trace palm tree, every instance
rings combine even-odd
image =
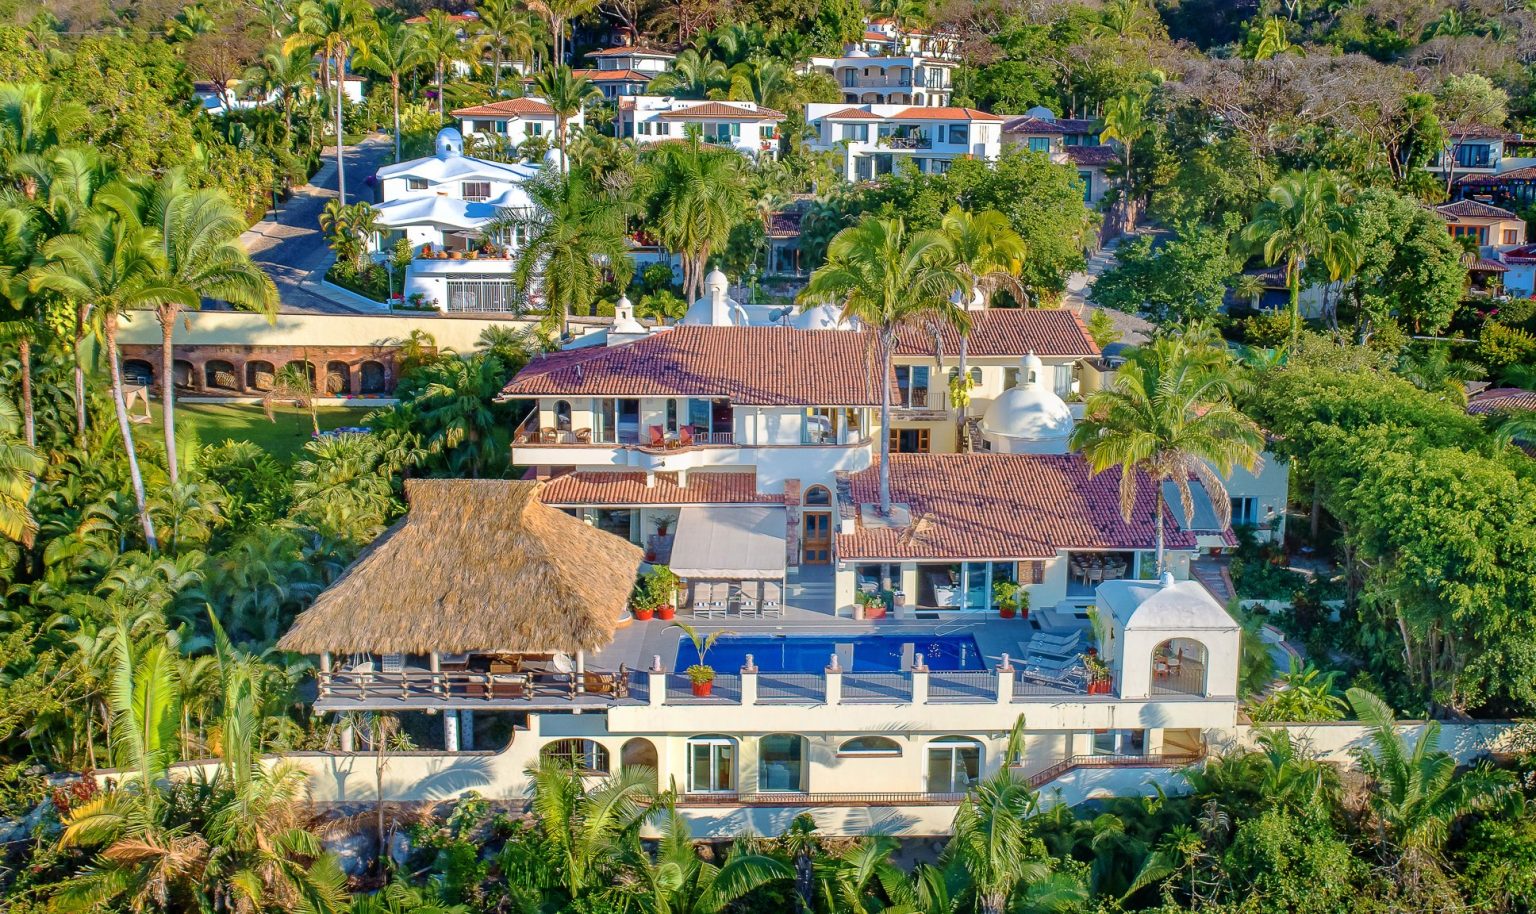
[[[731,78],[724,63],[694,49],[686,49],[677,56],[671,69],[656,76],[649,85],[648,92],[694,99],[703,99],[709,97],[711,93],[730,86]]]
[[[1263,440],[1258,426],[1231,403],[1232,383],[1225,369],[1213,366],[1212,354],[1205,345],[1192,345],[1187,337],[1163,336],[1137,351],[1116,375],[1112,386],[1089,394],[1083,421],[1078,424],[1071,439],[1072,448],[1081,450],[1094,474],[1118,466],[1121,513],[1129,522],[1135,509],[1139,478],[1144,472],[1154,487],[1152,495],[1156,512],[1156,564],[1159,575],[1164,569],[1166,503],[1161,486],[1170,480],[1179,492],[1186,523],[1194,515],[1191,476],[1203,483],[1222,529],[1230,523],[1230,502],[1222,480],[1238,465],[1253,471],[1258,466]]]
[[[1147,116],[1147,100],[1144,96],[1128,93],[1110,100],[1105,107],[1101,135],[1104,140],[1115,140],[1121,144],[1123,155],[1123,230],[1127,233],[1134,233],[1136,224],[1136,203],[1134,194],[1133,155],[1134,143],[1146,135],[1150,128],[1150,122]]]
[[[445,72],[456,62],[465,62],[474,67],[479,56],[480,40],[477,35],[466,33],[461,37],[462,26],[441,9],[428,10],[425,22],[417,27],[420,47],[426,62],[434,68],[437,96],[437,111],[440,118],[444,115]]]
[[[509,0],[485,0],[477,6],[481,32],[493,55],[493,95],[500,96],[499,86],[504,54],[509,55],[511,60],[527,62],[532,58],[535,46],[535,24]]]
[[[394,156],[397,163],[401,161],[400,91],[402,78],[405,74],[428,62],[428,57],[422,45],[419,31],[400,24],[381,23],[378,29],[360,44],[359,65],[389,79],[392,97],[394,144]]]
[[[616,848],[637,846],[640,827],[658,810],[669,805],[666,796],[658,796],[655,787],[655,771],[640,767],[628,767],[589,790],[580,771],[555,758],[542,758],[528,769],[532,810],[541,822],[547,849],[564,890],[573,901],[593,889],[608,884],[605,862],[611,859]]]
[[[373,7],[365,0],[302,0],[299,6],[295,32],[284,42],[283,50],[290,53],[299,47],[318,52],[324,64],[334,66],[336,159],[338,184],[338,198],[345,205],[346,193],[343,156],[345,145],[343,118],[344,86],[347,64],[353,47],[365,38],[373,26]]]
[[[794,74],[789,65],[763,52],[757,52],[730,70],[730,99],[752,101],[761,106],[773,108],[784,106],[785,96],[793,89]]]
[[[88,111],[76,101],[65,98],[60,89],[35,83],[0,84],[0,170],[18,184],[24,196],[30,200],[36,198],[37,186],[29,171],[36,168],[45,153],[69,144],[88,117]]]
[[[744,158],[734,151],[705,145],[696,131],[691,129],[686,143],[664,145],[656,150],[652,162],[653,184],[657,188],[655,228],[663,245],[683,255],[683,281],[685,298],[691,304],[702,290],[705,274],[711,254],[725,245],[733,228],[743,219],[750,201]]]
[[[875,914],[896,905],[899,909],[908,899],[909,888],[906,875],[890,858],[900,847],[900,842],[888,836],[876,835],[863,838],[845,847],[819,868],[819,893],[823,902],[820,909],[851,914]]]
[[[569,170],[567,158],[567,136],[569,119],[580,113],[589,102],[601,100],[603,93],[586,77],[576,76],[569,66],[562,64],[539,73],[534,82],[535,91],[555,113],[557,145],[560,151],[560,169]]]
[[[596,8],[599,0],[528,0],[529,9],[544,16],[548,21],[553,42],[553,60],[558,65],[567,65],[565,43],[565,30],[568,23]]]
[[[1160,21],[1158,14],[1146,0],[1108,0],[1103,9],[1101,22],[1094,30],[1103,36],[1111,36],[1134,40],[1149,38],[1157,33]]]
[[[1371,747],[1354,750],[1355,760],[1374,787],[1369,804],[1376,821],[1380,841],[1398,848],[1406,858],[1415,862],[1435,861],[1456,819],[1466,813],[1486,808],[1511,789],[1507,778],[1482,768],[1456,776],[1456,758],[1439,749],[1440,723],[1428,720],[1411,749],[1403,733],[1399,731],[1391,708],[1378,697],[1360,688],[1350,688],[1345,694],[1358,719],[1370,730]]]
[[[126,406],[117,337],[118,321],[122,314],[159,303],[182,292],[164,281],[165,271],[159,233],[138,220],[133,194],[120,186],[102,191],[99,209],[74,233],[52,238],[41,249],[45,262],[36,269],[32,282],[34,289],[49,289],[80,303],[89,303],[102,330],[109,363],[113,403],[147,547],[153,553],[158,547],[152,520],[147,508],[143,481]],[[162,377],[162,386],[170,386],[172,378]]]
[[[32,384],[32,343],[41,314],[41,304],[30,288],[29,272],[37,253],[30,208],[23,206],[7,206],[0,209],[0,301],[16,318],[4,322],[7,337],[15,340],[18,350],[23,438],[27,446],[36,447],[36,430]]]
[[[1307,259],[1320,255],[1329,245],[1332,234],[1349,232],[1349,220],[1343,200],[1346,191],[1338,180],[1324,172],[1307,172],[1286,176],[1271,187],[1265,198],[1256,208],[1253,218],[1240,234],[1241,241],[1262,255],[1267,266],[1284,261],[1286,283],[1289,290],[1293,340],[1300,330],[1300,289],[1301,271]]]
[[[950,300],[962,283],[943,234],[935,231],[908,233],[901,217],[886,219],[867,215],[859,224],[838,233],[829,244],[825,263],[813,273],[801,297],[802,308],[827,303],[841,305],[843,321],[861,323],[870,334],[871,360],[879,370],[877,382],[881,392],[881,451],[879,487],[881,513],[888,516],[891,510],[889,429],[892,364],[899,333],[906,327],[948,325],[963,333],[969,330],[969,316]]]
[[[668,804],[653,863],[645,854],[636,855],[640,877],[657,914],[721,914],[749,893],[769,883],[792,879],[793,871],[780,860],[733,845],[720,866],[701,859],[685,820]]]
[[[265,393],[262,400],[265,413],[269,421],[276,422],[275,405],[281,402],[292,401],[295,405],[308,411],[311,419],[313,436],[319,438],[317,399],[323,395],[316,382],[312,364],[306,361],[290,363],[275,371],[272,388]]]
[[[293,115],[295,102],[313,87],[312,54],[308,48],[289,50],[280,45],[275,45],[264,50],[261,60],[246,70],[244,91],[252,92],[264,99],[274,95],[280,97],[284,120],[284,137],[289,140],[293,133]]]
[[[633,269],[627,242],[627,221],[632,205],[597,189],[581,171],[564,174],[551,173],[525,185],[534,205],[532,212],[507,213],[486,229],[488,235],[518,227],[526,239],[513,273],[513,281],[532,300],[536,291],[542,292],[546,307],[545,331],[567,334],[569,317],[575,307],[586,307],[595,301],[606,272],[612,272],[621,288],[627,285]]]
[[[30,507],[35,481],[45,468],[45,463],[30,445],[14,440],[20,425],[20,418],[16,406],[6,397],[0,394],[0,536],[28,547],[33,544],[38,525]]]
[[[962,308],[989,307],[992,294],[1005,289],[1023,306],[1028,303],[1020,278],[1028,246],[1012,227],[1006,216],[994,210],[973,214],[956,206],[946,214],[941,226],[962,281],[959,304]],[[968,334],[961,334],[954,394],[957,401],[951,404],[958,410],[957,422],[962,434],[972,386],[968,368]]]
[[[427,446],[430,451],[445,454],[450,470],[475,478],[499,460],[506,444],[502,421],[491,403],[506,384],[505,366],[498,356],[482,353],[467,359],[448,359],[435,368],[426,387],[408,403],[417,413],[423,429],[428,431]]]
[[[165,297],[155,303],[156,316],[162,330],[162,401],[168,475],[173,486],[179,482],[174,416],[173,349],[176,322],[182,307],[199,309],[204,298],[217,298],[243,308],[263,313],[273,321],[279,299],[271,279],[255,265],[238,240],[246,225],[244,216],[223,191],[216,189],[192,190],[180,169],[172,169],[154,185],[144,189],[139,204],[141,221],[158,228],[159,252],[155,262],[164,272],[156,279]]]

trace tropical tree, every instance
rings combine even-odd
[[[296,102],[314,88],[312,54],[308,48],[287,49],[281,45],[274,45],[263,52],[261,59],[250,67],[246,72],[242,91],[254,93],[261,98],[276,96],[280,98],[284,122],[284,139],[290,141],[293,133],[293,116]]]
[[[363,40],[359,49],[358,65],[389,79],[391,89],[395,162],[402,161],[402,148],[400,113],[400,89],[404,75],[429,62],[427,51],[423,46],[420,32],[403,24],[381,23],[377,29]]]
[[[110,370],[112,397],[138,512],[148,548],[152,552],[158,548],[152,520],[147,509],[144,486],[127,411],[117,338],[118,320],[123,313],[154,305],[183,293],[166,281],[160,234],[138,220],[135,197],[120,185],[104,191],[97,210],[73,233],[49,239],[41,249],[45,262],[34,270],[33,287],[53,290],[79,303],[89,303],[102,330]],[[164,376],[161,386],[168,387],[173,379]]]
[[[1070,444],[1083,453],[1094,475],[1115,466],[1120,471],[1120,512],[1129,521],[1136,505],[1139,479],[1144,473],[1154,488],[1157,571],[1164,571],[1166,503],[1161,491],[1164,482],[1172,482],[1180,495],[1186,523],[1193,517],[1194,501],[1189,480],[1197,478],[1204,487],[1223,529],[1230,523],[1230,503],[1223,481],[1237,465],[1252,470],[1258,466],[1263,440],[1259,427],[1232,404],[1232,370],[1223,351],[1213,349],[1206,336],[1196,331],[1181,336],[1161,336],[1140,350],[1117,372],[1112,385],[1088,395],[1084,418],[1075,429]]]
[[[1439,749],[1440,722],[1427,720],[1412,747],[1398,727],[1392,709],[1380,698],[1362,689],[1350,688],[1346,694],[1351,707],[1370,732],[1371,747],[1354,750],[1355,760],[1374,786],[1369,802],[1381,841],[1398,849],[1410,863],[1434,863],[1457,817],[1487,807],[1509,790],[1508,779],[1482,768],[1457,776],[1455,758]]]
[[[199,309],[204,298],[217,298],[246,309],[262,312],[274,320],[279,297],[270,278],[254,264],[238,240],[246,225],[243,215],[223,191],[216,189],[192,190],[181,169],[173,169],[153,185],[143,188],[139,196],[139,214],[144,223],[158,228],[157,284],[163,297],[153,304],[162,332],[162,404],[168,475],[173,486],[180,483],[174,419],[174,331],[181,308]]]
[[[418,26],[419,45],[424,59],[434,68],[437,99],[437,114],[442,117],[444,110],[445,76],[448,69],[458,62],[465,62],[473,69],[478,63],[481,46],[479,34],[467,30],[458,22],[441,9],[430,9],[426,16],[426,21]]]
[[[901,846],[897,840],[888,836],[876,835],[863,838],[845,847],[819,868],[817,895],[822,899],[822,910],[860,914],[876,914],[907,901],[909,890],[906,874],[890,858]]]
[[[790,880],[794,874],[788,866],[773,857],[748,850],[741,845],[733,846],[719,866],[701,859],[685,820],[667,803],[654,861],[642,853],[635,856],[648,903],[657,914],[721,914],[750,892],[773,882]]]
[[[1257,722],[1317,722],[1342,720],[1346,706],[1334,683],[1341,674],[1336,670],[1325,673],[1308,663],[1300,663],[1293,656],[1288,670],[1281,678],[1276,691],[1249,709],[1250,718]]]
[[[408,405],[416,414],[425,434],[427,450],[445,456],[450,470],[476,478],[503,459],[506,444],[503,421],[491,403],[506,384],[506,370],[503,361],[494,354],[480,353],[466,359],[448,358],[432,368],[426,386],[410,400]]]
[[[535,23],[510,0],[486,0],[477,6],[481,34],[493,57],[493,94],[500,96],[499,86],[504,55],[515,61],[528,61],[532,59],[537,43]]]
[[[840,232],[830,242],[825,263],[813,273],[800,298],[803,308],[827,303],[839,305],[843,321],[856,322],[867,328],[872,366],[878,373],[873,383],[881,390],[881,429],[890,429],[890,395],[893,360],[899,334],[905,328],[949,325],[964,334],[969,329],[969,316],[950,299],[963,283],[942,233],[935,231],[908,232],[901,217],[889,219],[867,216],[858,224]],[[880,510],[884,516],[891,512],[889,435],[881,434],[879,480]]]
[[[758,52],[730,69],[729,98],[737,100],[752,101],[761,106],[773,108],[784,106],[787,97],[794,89],[794,73],[790,65],[764,52]]]
[[[0,536],[29,547],[33,544],[38,525],[30,506],[35,480],[45,469],[45,462],[30,445],[15,439],[21,425],[18,410],[9,398],[0,394]]]
[[[1147,99],[1143,95],[1128,93],[1112,99],[1105,105],[1101,136],[1106,141],[1113,140],[1120,143],[1123,157],[1122,168],[1123,191],[1121,203],[1123,216],[1123,229],[1127,234],[1135,231],[1137,212],[1133,166],[1134,144],[1150,130],[1151,124],[1147,114]]]
[[[1354,230],[1345,202],[1345,188],[1337,179],[1324,172],[1306,172],[1288,176],[1277,182],[1255,209],[1254,217],[1242,230],[1240,238],[1250,249],[1261,254],[1267,266],[1284,261],[1286,283],[1289,291],[1293,341],[1301,329],[1300,294],[1302,268],[1309,258],[1322,256],[1331,249],[1341,277],[1348,262],[1359,262],[1354,253],[1359,246],[1343,241],[1335,241],[1333,235],[1350,235]]]
[[[588,78],[575,75],[571,68],[562,63],[538,74],[534,82],[535,91],[554,112],[556,119],[556,136],[560,157],[560,170],[569,170],[567,158],[568,124],[570,119],[580,113],[589,102],[602,100],[602,93]]]
[[[0,306],[9,312],[8,319],[0,323],[6,337],[16,343],[19,362],[19,382],[21,398],[21,423],[23,439],[27,446],[36,447],[36,429],[33,392],[32,344],[42,315],[42,302],[31,290],[29,270],[35,260],[37,239],[33,229],[30,208],[25,206],[7,206],[0,209]]]
[[[344,167],[345,136],[343,122],[344,88],[346,69],[353,48],[364,40],[374,26],[373,7],[365,0],[304,0],[299,4],[295,32],[284,42],[283,51],[289,53],[301,47],[320,54],[324,66],[332,67],[335,94],[334,119],[338,189],[338,199],[345,205],[346,191]]]
[[[1026,295],[1019,278],[1027,252],[1027,246],[1002,213],[992,209],[975,214],[955,206],[944,216],[941,226],[961,280],[959,305],[966,309],[989,307],[992,295],[1005,289],[1022,305],[1027,304]],[[950,404],[958,410],[957,423],[963,426],[973,384],[968,367],[968,333],[961,333],[956,376],[952,392],[955,401]]]
[[[1028,821],[1037,808],[1036,798],[1025,782],[1006,766],[974,786],[956,812],[953,837],[946,851],[969,875],[981,911],[987,914],[1002,914],[1015,891],[1021,884],[1043,880],[1049,875],[1050,866],[1041,855],[1033,852]]]
[[[691,130],[686,143],[662,145],[655,153],[651,163],[652,183],[658,190],[651,203],[655,214],[654,227],[666,248],[682,253],[684,297],[691,304],[701,293],[710,255],[725,245],[732,230],[745,216],[750,200],[744,157],[732,150],[705,145],[696,131]]]
[[[592,305],[608,271],[613,273],[622,289],[628,282],[633,269],[627,245],[627,222],[632,206],[594,186],[588,177],[579,170],[565,174],[551,173],[525,185],[534,205],[532,211],[507,213],[486,230],[489,235],[515,227],[524,231],[525,244],[513,272],[513,281],[531,300],[541,292],[546,308],[545,331],[567,334],[569,317],[575,308]]]
[[[276,422],[275,410],[276,404],[292,401],[295,406],[308,410],[311,419],[313,436],[319,438],[317,399],[325,394],[318,386],[313,364],[306,361],[296,361],[279,368],[274,374],[272,387],[264,395],[262,401],[265,413],[269,421]]]
[[[637,848],[640,827],[656,813],[669,805],[667,798],[656,793],[654,771],[641,767],[627,767],[589,790],[582,773],[562,760],[545,757],[528,769],[531,808],[540,821],[548,852],[561,885],[571,899],[576,899],[597,888],[609,884],[609,867],[618,848]]]
[[[598,0],[529,0],[528,5],[529,9],[545,17],[548,22],[553,42],[553,59],[557,66],[569,64],[566,58],[565,33],[567,24],[594,9],[598,4]]]
[[[35,83],[0,83],[0,169],[15,182],[28,200],[36,199],[37,183],[31,172],[39,167],[41,158],[50,151],[68,145],[90,115],[85,107],[64,94],[59,88]]]
[[[704,99],[719,91],[726,89],[731,85],[731,76],[725,64],[709,55],[690,48],[681,52],[673,62],[672,68],[656,76],[649,85],[648,91],[685,98]]]

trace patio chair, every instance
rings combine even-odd
[[[1082,648],[1078,645],[1064,647],[1042,646],[1030,646],[1027,651],[1026,657],[1037,657],[1052,661],[1072,661],[1081,656]]]
[[[552,427],[545,427],[540,429],[540,444],[556,444],[558,441],[558,433],[556,429]]]
[[[1029,649],[1054,653],[1060,655],[1077,649],[1081,644],[1082,638],[1080,632],[1046,632],[1042,631],[1026,642],[1021,643]]]
[[[762,589],[761,614],[765,617],[782,618],[784,613],[782,604],[783,588],[781,582],[763,582]]]
[[[592,437],[592,430],[589,428],[582,428],[575,431],[575,439],[577,443],[583,444],[587,444],[591,443]]]
[[[678,441],[679,447],[689,447],[695,444],[694,434],[692,427],[684,425],[680,427],[678,431]]]
[[[663,428],[659,425],[652,425],[648,427],[649,442],[649,446],[653,448],[662,449],[666,448],[666,442]]]
[[[627,666],[621,664],[617,673],[599,672],[584,672],[583,681],[584,691],[590,694],[610,696],[616,698],[626,698],[628,694],[628,683],[629,675]]]
[[[748,582],[743,584],[741,588],[737,593],[739,615],[744,618],[761,618],[760,584],[756,582]]]

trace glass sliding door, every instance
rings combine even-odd
[[[980,777],[981,747],[977,741],[961,737],[946,737],[934,741],[928,747],[926,788],[927,792],[944,794],[963,793]]]
[[[688,742],[688,793],[730,793],[735,791],[735,742],[727,737],[719,736],[692,737]]]

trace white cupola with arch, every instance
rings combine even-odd
[[[680,323],[684,325],[699,326],[749,326],[749,319],[746,310],[728,295],[729,282],[725,274],[717,268],[709,272],[705,279],[705,295],[695,301],[688,309]]]
[[[993,400],[983,415],[980,425],[986,448],[994,452],[1020,454],[1067,454],[1074,425],[1072,414],[1066,403],[1043,383],[1044,363],[1031,351],[1022,359],[1017,384]]]
[[[445,127],[438,132],[435,142],[436,157],[440,159],[446,159],[463,155],[464,143],[462,135],[458,129],[451,127]]]
[[[1241,626],[1200,582],[1192,580],[1177,580],[1167,571],[1158,581],[1113,580],[1097,587],[1095,628],[1102,656],[1109,665],[1120,697],[1129,699],[1169,696],[1236,697],[1241,651]]]

